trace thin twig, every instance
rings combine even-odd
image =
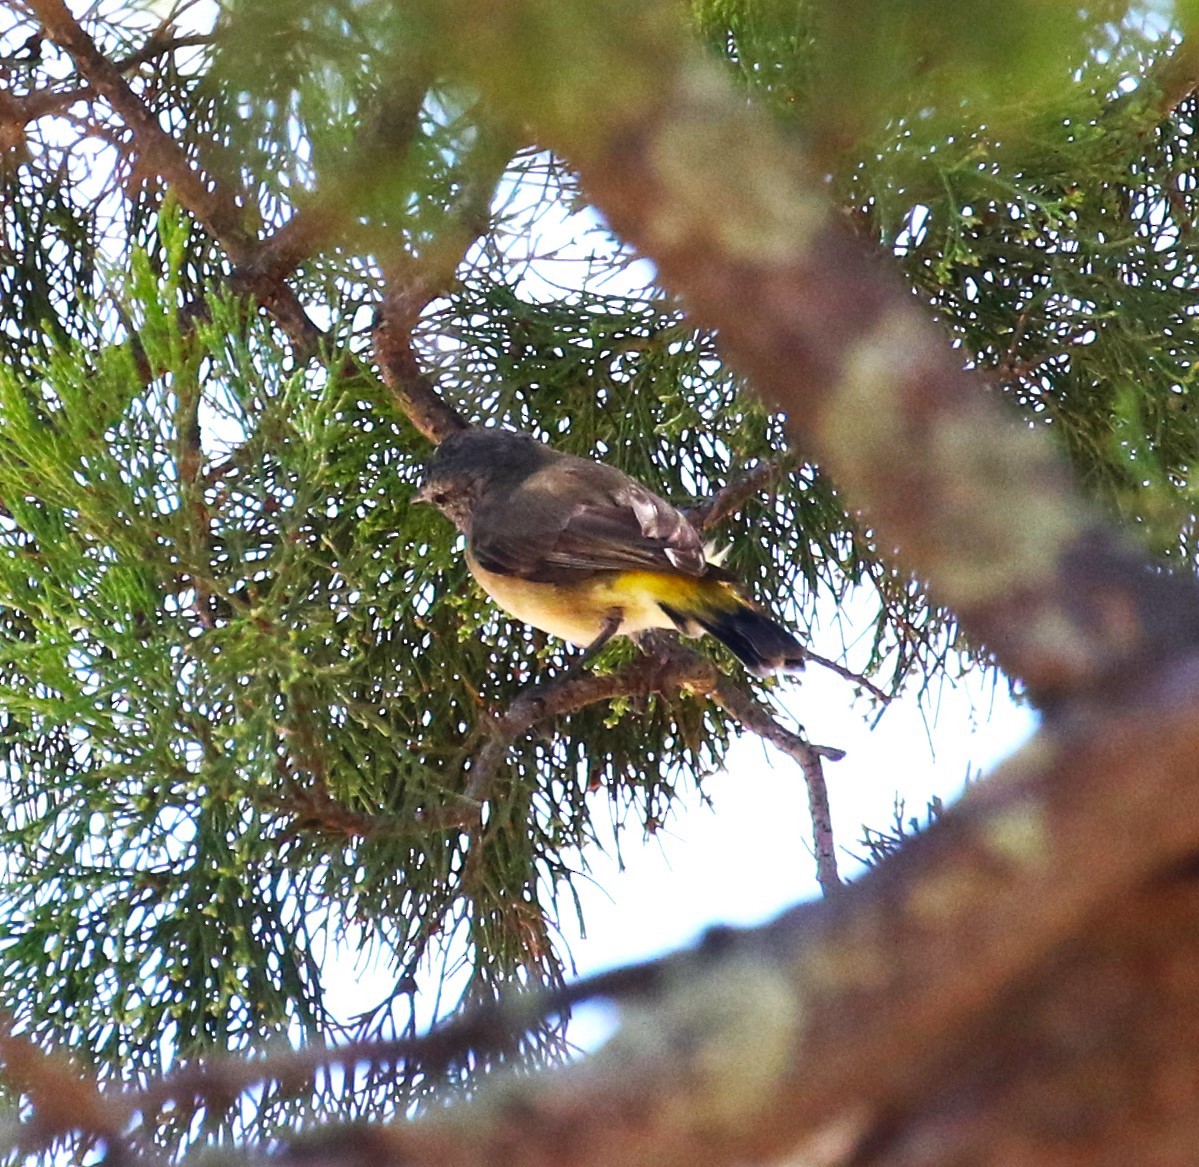
[[[740,510],[751,498],[771,486],[786,473],[789,467],[790,459],[783,458],[778,460],[761,462],[731,481],[705,501],[688,508],[684,512],[691,523],[700,531],[706,531]]]
[[[214,43],[213,35],[204,33],[184,34],[173,36],[166,36],[166,27],[158,30],[148,38],[141,48],[113,62],[114,67],[121,73],[126,73],[157,58],[174,53],[181,49],[193,47],[208,47]]]
[[[837,866],[827,788],[821,759],[836,761],[844,757],[844,750],[814,745],[798,734],[778,724],[766,709],[726,677],[721,679],[710,694],[712,700],[742,725],[773,745],[795,761],[800,767],[807,787],[818,882],[827,897],[842,885]]]
[[[889,704],[895,695],[890,694],[872,682],[862,674],[856,672],[832,660],[814,652],[805,646],[804,653],[806,659],[831,671],[846,680],[864,689],[883,705]]]

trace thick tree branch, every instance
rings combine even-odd
[[[245,229],[237,201],[227,190],[193,167],[182,148],[159,124],[123,76],[120,67],[105,56],[72,15],[63,0],[28,0],[29,9],[41,22],[48,37],[72,56],[81,77],[111,106],[132,133],[144,164],[169,182],[183,204],[213,237],[221,241],[236,264],[244,263],[251,257],[252,239]]]
[[[723,1165],[802,1161],[823,1140],[838,1150],[820,1161],[889,1162],[885,1148],[913,1148],[894,1162],[910,1165],[1153,1161],[1183,1167],[1199,1133],[1199,1112],[1184,1091],[1150,1123],[1122,1128],[1126,1158],[1093,1156],[1108,1106],[1086,1123],[1054,1127],[1059,1157],[1012,1156],[1024,1128],[1007,1123],[1007,1140],[988,1144],[986,1126],[937,1126],[949,1115],[1002,1116],[1021,1098],[1046,1100],[1046,1122],[1056,1117],[1073,1081],[1068,1064],[1101,1064],[1109,1098],[1124,1098],[1147,1080],[1168,1091],[1172,1072],[1194,1069],[1194,1036],[1172,1018],[1192,1014],[1195,955],[1179,938],[1193,933],[1199,902],[1189,864],[1199,849],[1199,668],[1197,659],[1144,694],[1144,701],[1070,723],[1043,737],[891,860],[830,900],[790,912],[765,929],[717,932],[700,949],[574,986],[537,1001],[520,996],[416,1041],[308,1051],[255,1064],[201,1066],[109,1102],[120,1119],[58,1114],[58,1128],[124,1129],[130,1116],[185,1097],[225,1105],[258,1082],[303,1086],[318,1066],[417,1059],[430,1066],[477,1048],[507,1048],[520,1030],[589,996],[604,995],[625,1005],[627,1024],[601,1054],[559,1072],[510,1080],[422,1121],[321,1135],[322,1163],[470,1167],[516,1161],[536,1167]],[[310,1163],[318,1147],[301,1145],[276,1161]],[[922,1121],[941,1134],[917,1156]],[[1061,1084],[1045,1099],[1045,1073]]]
[[[867,513],[883,544],[897,547],[904,562],[1042,703],[1134,683],[1142,670],[1199,643],[1199,590],[1194,583],[1152,572],[1077,499],[1047,434],[1022,426],[981,389],[894,271],[870,255],[830,213],[821,186],[761,112],[747,105],[691,42],[674,5],[647,2],[633,19],[617,0],[563,5],[559,0],[524,0],[487,6],[456,0],[425,9],[442,30],[456,67],[514,117],[534,119],[543,138],[577,165],[585,187],[617,231],[655,259],[663,283],[684,295],[698,321],[719,331],[725,350],[769,404],[787,412],[789,435],[830,469],[849,502]],[[520,59],[518,87],[508,63]]]
[[[514,1081],[430,1120],[371,1130],[370,1162],[418,1167],[466,1167],[518,1160],[533,1167],[569,1167],[618,1162],[624,1167],[798,1161],[836,1133],[837,1162],[884,1132],[917,1099],[941,1098],[992,1042],[1011,1041],[1012,996],[1039,982],[1051,1002],[1062,983],[1054,955],[1075,936],[1112,936],[1105,912],[1199,851],[1199,665],[1191,666],[1145,696],[1147,701],[1045,736],[885,865],[825,903],[807,907],[760,932],[730,936],[723,948],[643,979],[663,986],[652,1010],[638,1010],[607,1052],[552,1076]],[[1172,1144],[1185,1132],[1194,1147],[1198,1110],[1175,1109]],[[365,1162],[343,1142],[329,1163]],[[1013,1160],[987,1156],[985,1144],[971,1162],[1000,1164]]]

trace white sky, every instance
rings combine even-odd
[[[748,733],[734,746],[727,771],[704,781],[711,807],[693,795],[655,836],[639,840],[629,828],[621,837],[622,871],[612,853],[593,848],[585,856],[592,879],[577,883],[587,933],[582,936],[567,896],[558,925],[580,975],[660,954],[695,940],[709,925],[762,923],[796,902],[818,896],[806,786],[796,764]],[[923,820],[930,797],[953,800],[969,774],[976,777],[1018,746],[1036,728],[1033,712],[1012,704],[1003,689],[974,676],[921,703],[913,692],[895,700],[873,730],[876,708],[864,700],[855,703],[853,685],[811,664],[798,679],[783,681],[784,705],[812,742],[847,750],[844,761],[824,765],[842,876],[852,878],[863,869],[856,861],[863,824],[883,830],[891,826],[897,794],[906,804],[906,816]],[[495,200],[503,218],[502,247],[515,263],[527,263],[517,288],[529,300],[554,299],[588,273],[587,255],[612,255],[615,246],[593,210],[543,202],[540,182],[504,184]],[[370,970],[356,971],[349,959],[327,963],[328,1003],[336,1016],[350,1016],[388,993],[391,981]],[[823,656],[841,661],[844,645],[850,645],[848,665],[853,668],[855,636],[870,618],[863,610],[860,629],[853,626],[856,604],[851,600],[835,621],[831,610],[817,624],[828,630],[810,646]],[[641,258],[610,274],[602,288],[605,293],[639,295],[654,278],[654,265]],[[589,1048],[608,1030],[606,1013],[601,1009],[577,1012],[570,1037]],[[435,989],[431,977],[417,1012],[428,1017]],[[777,614],[784,612],[788,597],[762,598]],[[596,814],[597,832],[604,838],[605,809]]]
[[[593,879],[578,886],[588,933],[581,936],[572,912],[558,922],[580,974],[658,954],[691,941],[713,923],[747,924],[767,919],[796,901],[817,896],[806,789],[798,767],[748,734],[733,747],[728,770],[705,781],[711,808],[692,797],[656,836],[639,841],[631,830],[622,837],[623,871],[612,857],[593,849],[587,856]],[[943,692],[934,712],[910,695],[895,702],[874,730],[867,728],[875,713],[865,701],[854,704],[852,686],[821,668],[811,665],[799,680],[786,682],[785,704],[814,742],[846,749],[846,759],[825,766],[842,874],[853,878],[863,823],[883,829],[890,826],[896,794],[906,800],[906,814],[923,818],[927,801],[935,794],[951,800],[968,774],[986,769],[1026,738],[1034,726],[1034,716],[976,679]],[[556,296],[586,269],[586,254],[606,245],[594,212],[536,208],[541,191],[532,183],[527,194],[514,184],[503,188],[499,197],[510,256],[531,260],[520,290],[532,300]],[[330,1005],[335,1015],[348,1019],[387,995],[392,983],[374,964],[360,970],[351,952],[344,947],[325,964]],[[638,292],[653,278],[652,265],[637,260],[602,288],[607,293]],[[583,1017],[571,1033],[581,1044],[592,1045],[604,1027]],[[841,632],[812,646],[827,657],[840,659]],[[191,13],[195,25],[206,26],[214,9],[202,2]]]

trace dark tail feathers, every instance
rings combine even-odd
[[[706,631],[720,641],[755,675],[763,676],[778,671],[795,671],[803,667],[805,660],[804,648],[789,631],[769,617],[748,606],[742,606],[729,611],[696,613],[693,618]]]

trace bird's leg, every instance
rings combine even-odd
[[[606,614],[599,633],[571,663],[564,673],[560,674],[556,679],[565,679],[577,675],[606,645],[618,631],[625,615],[622,608],[612,608]]]

